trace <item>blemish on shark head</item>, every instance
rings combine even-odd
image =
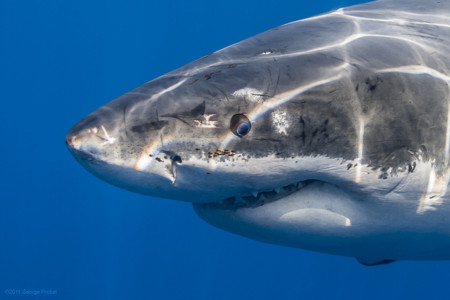
[[[211,118],[215,116],[215,114],[210,114],[208,115],[203,115],[201,116],[205,119],[203,120],[195,120],[193,121],[197,124],[194,126],[201,128],[217,128],[218,126],[218,121],[210,120]]]
[[[241,98],[247,100],[251,102],[262,102],[264,93],[260,90],[253,88],[247,87],[235,91],[230,95],[234,96],[236,98]]]
[[[290,124],[290,120],[286,119],[289,117],[285,111],[273,111],[272,114],[273,125],[278,133],[283,135],[287,135],[287,131],[289,128]]]
[[[450,0],[380,0],[323,14],[280,26],[211,54],[149,82],[103,106],[86,117],[73,127],[66,136],[66,144],[77,160],[88,170],[103,180],[128,190],[152,196],[191,202],[200,217],[215,226],[260,241],[356,258],[365,265],[380,265],[403,259],[450,259],[450,197],[448,190],[450,173]]]

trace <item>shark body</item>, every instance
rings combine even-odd
[[[450,131],[450,1],[382,0],[350,7],[280,26],[216,52],[140,86],[96,110],[73,127],[66,136],[66,143],[77,160],[92,173],[108,182],[132,191],[158,197],[192,202],[198,215],[214,226],[264,242],[353,257],[368,265],[385,263],[400,259],[417,260],[450,259],[450,197],[447,191],[450,175],[449,163]]]

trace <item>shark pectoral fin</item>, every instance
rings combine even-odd
[[[395,262],[397,260],[389,259],[376,259],[360,258],[356,258],[359,263],[365,266],[375,266],[379,265],[388,264]]]

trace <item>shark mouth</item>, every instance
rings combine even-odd
[[[295,183],[291,184],[278,188],[266,191],[256,192],[249,194],[241,194],[243,195],[229,197],[224,199],[219,202],[208,203],[200,204],[196,204],[205,207],[227,210],[235,210],[241,208],[252,208],[260,206],[283,198],[298,191],[311,184],[315,182],[320,182],[322,181],[309,179],[310,180],[299,181]]]

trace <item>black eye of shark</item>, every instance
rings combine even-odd
[[[230,129],[233,133],[234,134],[239,137],[242,137],[246,135],[250,132],[251,128],[251,123],[249,119],[243,114],[235,114],[237,115],[233,115],[230,121]]]

